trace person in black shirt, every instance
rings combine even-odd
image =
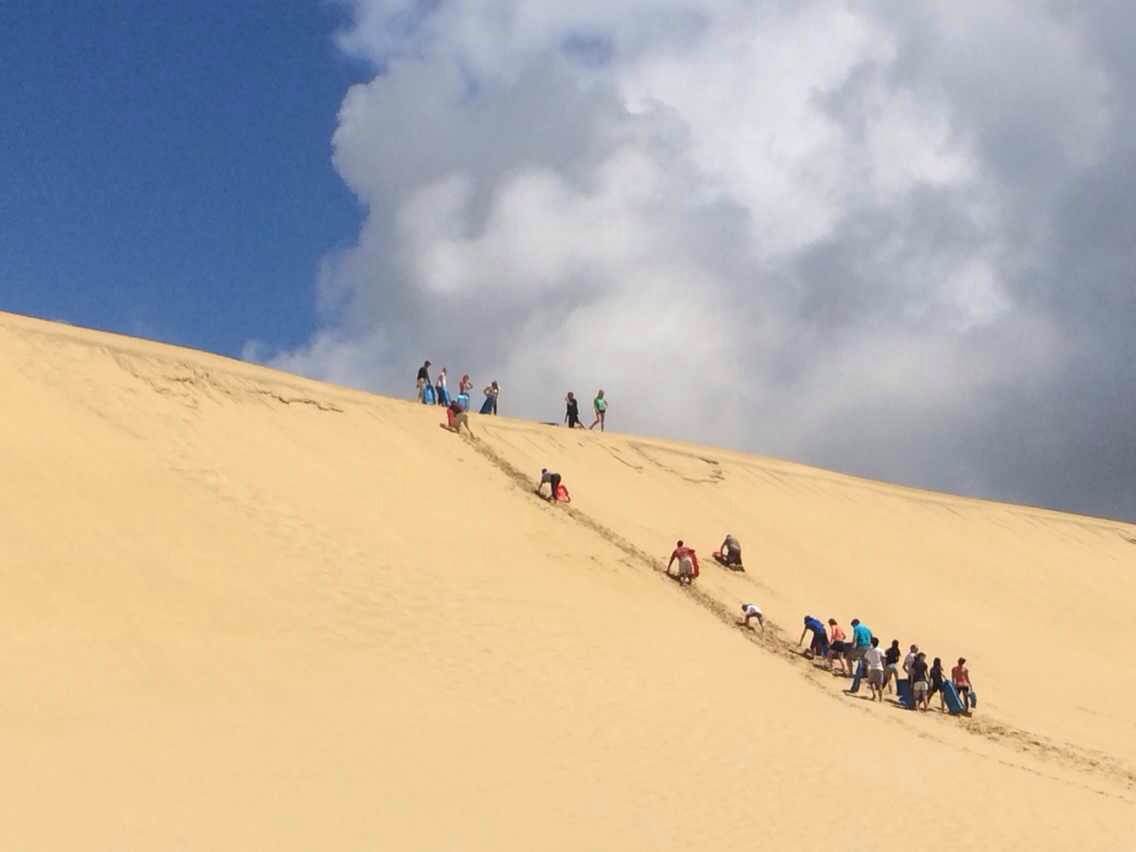
[[[425,388],[432,385],[429,373],[430,361],[426,360],[423,365],[418,369],[416,382],[417,388],[417,401],[422,402]]]
[[[573,392],[568,392],[565,400],[566,404],[566,408],[565,421],[570,429],[578,427],[583,428],[578,417],[578,402]]]
[[[910,674],[915,709],[920,709],[925,712],[929,709],[928,701],[929,695],[928,672],[929,668],[924,653],[920,651],[911,665]]]
[[[547,482],[550,486],[550,496],[547,498],[549,502],[556,502],[557,496],[557,492],[561,482],[561,475],[542,468],[541,473],[541,478],[536,489],[536,493],[540,496],[542,487]]]
[[[894,677],[898,681],[898,664],[901,653],[898,640],[893,640],[889,648],[885,649],[885,676],[884,687],[890,691],[895,691],[891,685],[891,681]]]

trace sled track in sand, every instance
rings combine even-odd
[[[1128,791],[1136,791],[1136,772],[1109,755],[1065,743],[1056,743],[1041,735],[988,718],[960,718],[951,717],[950,721],[961,725],[965,731],[997,745],[1059,763],[1084,775],[1121,783]],[[844,700],[844,692],[827,688],[824,670],[808,661],[779,625],[766,618],[764,633],[742,628],[737,622],[732,608],[693,585],[684,587],[670,581],[676,593],[685,595],[745,640],[777,655],[793,666],[815,687],[835,700]],[[578,508],[568,505],[549,511],[560,511],[655,575],[663,573],[654,557]],[[531,494],[531,479],[481,439],[467,439],[474,449],[522,490]],[[1121,795],[1083,783],[1076,785],[1100,795],[1136,804],[1136,797]],[[1000,758],[1002,763],[1033,774],[1041,774],[1034,768]],[[929,730],[917,729],[918,736],[946,743]],[[913,720],[900,717],[896,720],[913,727]],[[1074,783],[1065,778],[1046,776],[1063,783]]]

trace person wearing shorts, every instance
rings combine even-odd
[[[889,648],[885,650],[885,668],[884,685],[885,689],[893,690],[891,683],[892,679],[898,680],[898,663],[901,653],[898,640],[893,640]]]
[[[829,658],[832,670],[835,671],[835,664],[838,659],[841,665],[841,674],[846,675],[850,673],[844,657],[849,649],[845,634],[834,617],[828,620],[829,630]]]
[[[608,406],[604,390],[599,389],[593,403],[595,419],[588,429],[594,429],[598,424],[602,433],[605,428],[605,424],[606,410]]]
[[[919,652],[911,666],[910,676],[912,683],[912,690],[914,702],[914,709],[920,709],[925,713],[928,709],[929,688],[928,677],[929,668],[926,660],[925,653]]]
[[[550,493],[548,499],[549,502],[555,502],[558,488],[561,482],[561,475],[557,473],[551,472],[547,469],[541,469],[541,478],[536,489],[536,493],[542,496],[542,488],[545,483],[550,484]]]
[[[963,705],[965,714],[970,716],[970,694],[972,687],[970,680],[965,658],[960,657],[956,666],[952,668],[952,679]]]
[[[667,574],[676,578],[682,585],[690,585],[693,579],[698,576],[698,566],[697,555],[693,549],[686,546],[682,540],[678,540],[675,548],[666,567]],[[671,575],[671,569],[676,560],[678,564],[678,575]]]
[[[744,603],[740,606],[744,617],[736,623],[742,626],[749,627],[751,619],[755,619],[761,628],[762,634],[764,631],[763,614],[760,608],[756,604],[750,603]]]
[[[863,658],[868,670],[868,682],[871,689],[872,699],[883,702],[884,662],[884,654],[879,648],[879,638],[873,636],[870,645]]]

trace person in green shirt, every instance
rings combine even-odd
[[[604,390],[599,389],[593,403],[595,418],[589,429],[593,429],[599,424],[602,433],[604,430],[604,425],[607,403],[604,394]]]

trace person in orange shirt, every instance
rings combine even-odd
[[[835,662],[839,659],[841,666],[841,674],[847,676],[849,672],[845,659],[845,655],[847,651],[846,635],[835,619],[831,617],[828,621],[830,635],[829,640],[829,653],[830,669],[835,672]]]

